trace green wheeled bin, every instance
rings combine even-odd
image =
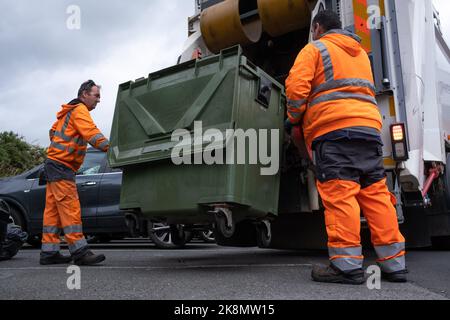
[[[137,211],[149,220],[164,221],[173,226],[183,226],[214,223],[216,227],[216,237],[232,238],[241,223],[251,223],[257,226],[262,242],[270,240],[270,220],[278,215],[280,177],[279,166],[284,132],[285,98],[284,87],[254,65],[243,55],[240,47],[234,47],[222,51],[217,55],[184,63],[151,74],[147,77],[119,85],[111,136],[111,146],[108,156],[110,167],[123,169],[120,208]],[[202,158],[206,151],[217,160],[222,157],[223,161],[208,162]],[[180,156],[174,161],[175,149]],[[178,153],[182,146],[184,152]]]

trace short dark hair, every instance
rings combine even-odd
[[[97,86],[100,90],[101,86],[97,85],[93,80],[89,80],[85,82],[80,86],[80,88],[78,92],[78,98],[80,98],[85,91],[89,93],[93,87]]]
[[[333,11],[329,10],[323,10],[325,11],[321,11],[314,17],[313,22],[313,26],[317,23],[324,28],[325,32],[333,29],[342,29],[342,23],[341,23],[339,15]]]

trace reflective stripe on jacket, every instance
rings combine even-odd
[[[336,130],[351,127],[370,127],[381,131],[382,121],[375,97],[375,90],[370,61],[366,53],[359,43],[360,39],[355,35],[343,30],[331,30],[320,39],[309,44],[300,52],[286,82],[286,93],[288,100],[288,116],[292,124],[302,124],[307,145],[310,149],[313,139]]]
[[[47,153],[48,158],[61,163],[67,166],[77,172],[83,163],[87,148],[88,143],[95,148],[106,152],[109,147],[109,140],[102,134],[93,121],[90,115],[88,108],[82,103],[72,105],[72,104],[62,106],[62,110],[58,113],[57,120],[50,131],[50,135],[51,143]]]

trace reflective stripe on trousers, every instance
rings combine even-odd
[[[42,243],[41,250],[43,252],[48,253],[59,252],[60,250],[60,244],[58,243]]]
[[[331,264],[340,270],[344,272],[349,272],[354,270],[361,269],[363,266],[363,259],[352,258],[348,258],[344,257],[345,258],[338,258],[331,260]]]
[[[375,250],[378,256],[377,263],[384,272],[389,273],[403,270],[406,268],[405,257],[405,243],[392,243],[394,244],[383,246],[375,246]]]
[[[81,233],[83,232],[82,227],[82,225],[71,225],[73,226],[68,226],[63,229],[65,234],[77,233]]]
[[[83,236],[83,238],[77,241],[72,244],[69,244],[69,250],[71,254],[72,254],[79,250],[88,246],[88,244],[85,238]]]
[[[358,247],[338,248],[329,247],[328,249],[331,263],[340,270],[344,272],[348,272],[357,269],[361,269],[363,265],[362,247]]]
[[[61,229],[61,228],[54,226],[44,226],[42,231],[44,235],[45,234],[53,234],[60,235],[62,230]]]
[[[52,252],[56,249],[59,249],[59,245],[60,239],[58,226],[62,226],[65,234],[65,239],[69,246],[69,249],[75,251],[88,245],[83,235],[82,230],[81,210],[77,192],[75,181],[63,180],[55,182],[51,182],[47,184],[46,195],[46,205],[44,213],[44,222],[42,242],[43,244],[43,251]]]

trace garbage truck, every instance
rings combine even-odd
[[[326,248],[326,237],[323,207],[315,185],[315,178],[310,160],[300,153],[285,132],[283,124],[286,117],[284,82],[299,52],[311,39],[312,18],[321,10],[330,9],[338,13],[344,28],[358,35],[371,61],[379,109],[383,119],[383,155],[389,189],[395,197],[398,219],[409,247],[424,247],[433,244],[448,248],[450,241],[450,152],[450,50],[442,34],[439,14],[429,0],[195,0],[195,16],[188,17],[188,38],[176,65],[119,86],[111,136],[111,146],[108,157],[111,167],[123,169],[121,205],[133,227],[143,233],[155,233],[154,222],[164,222],[173,242],[182,244],[187,231],[213,227],[218,245],[228,246],[255,246],[285,249]],[[365,221],[362,214],[363,238],[368,234]]]

